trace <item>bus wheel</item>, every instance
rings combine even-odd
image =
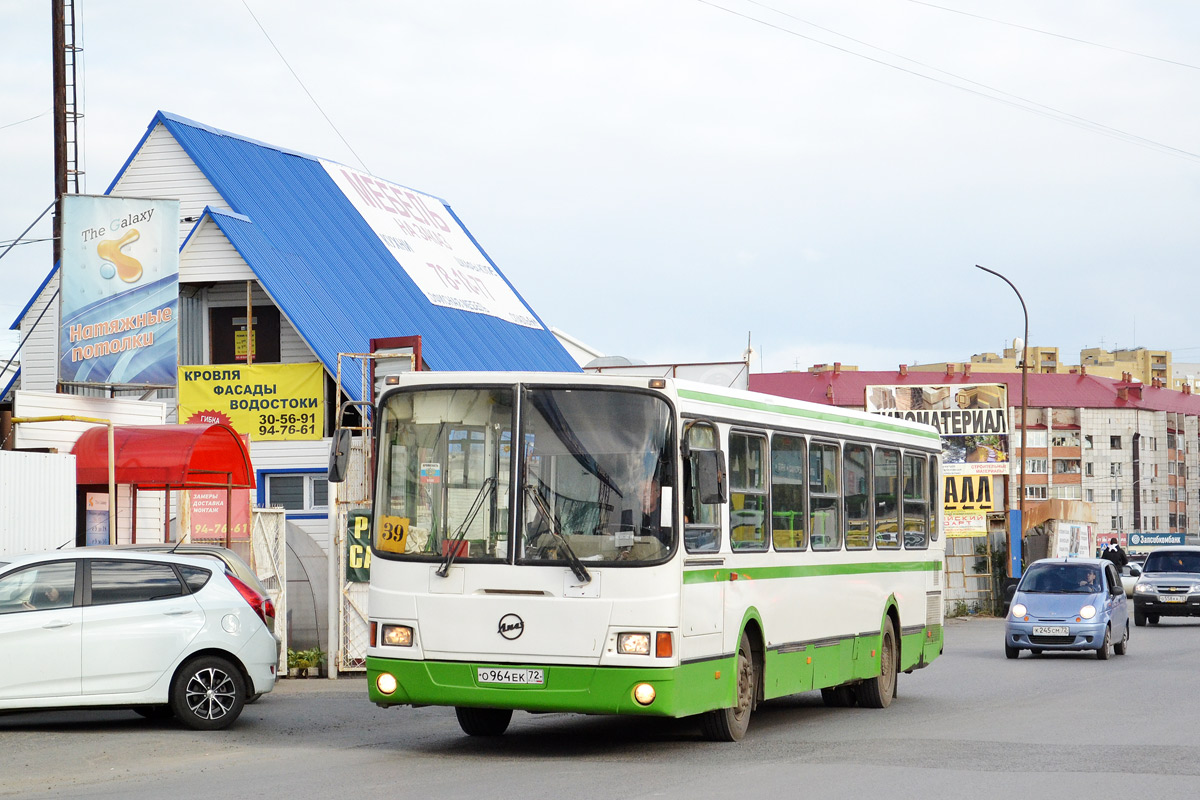
[[[748,636],[743,632],[740,641],[737,659],[737,691],[736,704],[733,708],[719,709],[707,712],[703,718],[703,726],[705,737],[712,741],[738,741],[742,739],[748,727],[757,689],[757,680],[755,672],[755,664]]]
[[[471,736],[492,737],[501,735],[506,731],[512,716],[512,709],[503,709],[456,707],[455,711],[460,726],[463,732]]]
[[[856,693],[853,687],[846,685],[821,689],[821,693],[823,702],[827,707],[852,707],[856,705],[858,700]]]
[[[862,682],[859,694],[860,706],[871,708],[885,708],[889,706],[895,694],[898,660],[895,633],[893,623],[889,616],[884,626],[880,646],[881,671],[877,677]]]

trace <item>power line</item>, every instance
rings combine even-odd
[[[1200,66],[1113,46],[1108,45],[1006,21],[980,15],[957,9],[942,6],[920,0],[906,0],[909,2],[998,24],[1016,28],[1048,36],[1147,59],[1192,69],[1200,70]]]
[[[258,26],[286,67],[323,117],[349,150],[354,157],[368,174],[373,174],[322,108],[297,74],[251,9],[245,0],[242,0],[242,4]]]
[[[32,117],[21,120],[3,125],[0,125],[0,130],[2,130],[36,120],[49,114],[54,109],[50,108],[43,112]]]
[[[709,0],[695,0],[700,3],[787,34],[917,77],[1059,122],[1187,160],[1200,161],[1200,154],[1178,148],[1105,125],[1025,98],[923,63],[853,38],[753,0],[748,2],[806,25],[891,56],[986,90],[982,91],[947,81],[925,73],[867,55],[718,4]]]

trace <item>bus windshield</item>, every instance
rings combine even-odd
[[[516,387],[423,388],[390,394],[381,408],[374,547],[383,556],[441,562],[440,575],[453,563],[481,562],[565,565],[586,576],[580,563],[626,565],[662,561],[674,550],[674,537],[671,517],[672,413],[664,399],[653,394],[611,390],[526,388],[520,391],[520,436],[514,436]],[[510,527],[515,503],[519,537],[514,547]],[[523,443],[514,454],[513,441]]]
[[[658,562],[672,553],[674,541],[671,514],[671,412],[662,397],[629,391],[529,388],[522,401],[522,485],[521,502],[524,537],[520,560],[524,563],[555,562]]]

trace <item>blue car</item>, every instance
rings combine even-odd
[[[1129,636],[1128,602],[1119,576],[1113,563],[1102,559],[1040,559],[1027,568],[1011,602],[1005,628],[1005,656],[1011,659],[1017,658],[1021,650],[1029,650],[1036,655],[1044,651],[1082,650],[1095,652],[1098,659],[1107,659],[1111,651],[1121,656],[1126,653]]]

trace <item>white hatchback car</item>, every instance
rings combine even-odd
[[[128,708],[150,718],[173,716],[195,730],[221,730],[236,721],[248,697],[273,690],[280,645],[266,622],[275,615],[272,603],[210,558],[162,553],[143,553],[81,548],[12,557],[0,569],[0,710],[109,707]]]

